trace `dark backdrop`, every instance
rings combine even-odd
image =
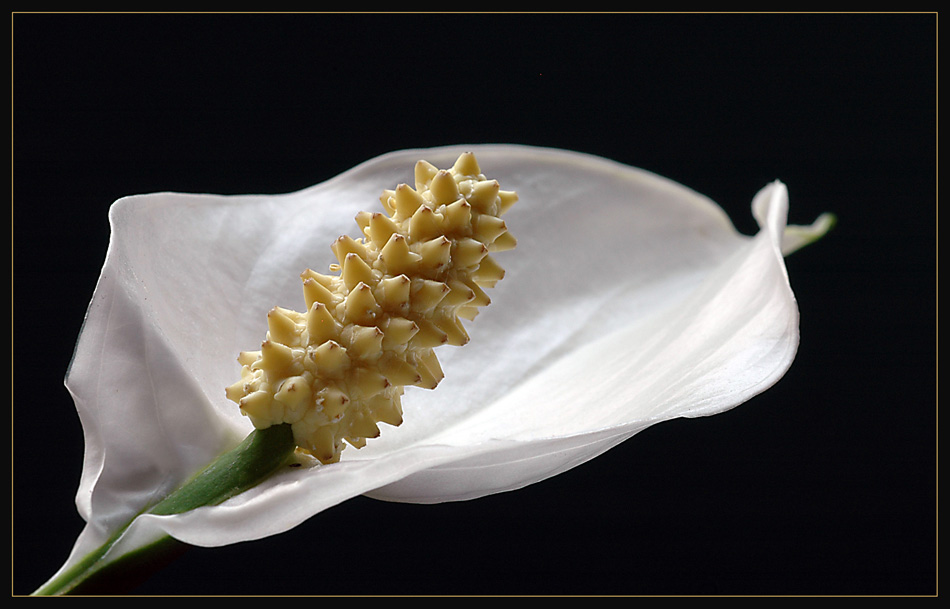
[[[12,518],[13,594],[29,593],[61,564],[82,525],[73,504],[83,450],[81,427],[61,382],[108,244],[107,207],[122,195],[162,190],[231,193],[284,193],[318,183],[364,160],[395,149],[459,143],[502,142],[558,147],[597,154],[668,176],[720,202],[743,233],[755,231],[748,204],[754,191],[777,177],[790,186],[792,222],[807,223],[826,210],[836,212],[840,223],[824,241],[787,259],[791,282],[800,303],[802,343],[795,365],[775,387],[729,414],[659,424],[588,464],[526,489],[469,502],[433,506],[395,505],[357,497],[274,539],[215,549],[194,549],[133,592],[148,594],[934,594],[936,584],[936,14],[565,15],[203,15],[15,14],[12,18],[13,81]]]

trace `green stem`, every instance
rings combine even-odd
[[[144,513],[158,515],[180,514],[202,506],[216,505],[257,485],[286,464],[295,447],[290,425],[278,425],[262,430],[255,430],[238,446],[220,456],[206,468]],[[125,574],[131,566],[139,567],[153,557],[166,557],[170,550],[182,549],[183,545],[169,537],[164,537],[153,544],[116,559],[105,559],[108,552],[131,525],[131,521],[116,532],[108,541],[67,570],[37,590],[33,595],[55,595],[88,593],[92,589],[102,589],[104,583],[112,579],[112,575]]]

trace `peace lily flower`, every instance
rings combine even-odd
[[[67,378],[85,431],[86,453],[76,506],[87,523],[65,564],[43,592],[63,591],[56,582],[85,564],[104,565],[169,537],[195,546],[217,546],[258,539],[286,531],[323,510],[363,493],[382,500],[428,503],[469,499],[526,486],[584,463],[649,426],[671,418],[708,416],[728,410],[773,385],[791,365],[798,345],[798,313],[782,256],[821,236],[831,225],[827,215],[807,227],[787,227],[787,190],[779,181],[766,186],[751,203],[761,231],[753,237],[738,234],[720,208],[699,194],[656,175],[596,157],[561,150],[497,145],[399,151],[368,161],[327,182],[292,194],[231,196],[161,193],[124,198],[111,207],[112,240]],[[451,167],[463,152],[473,152],[483,173],[519,195],[504,219],[518,240],[517,250],[503,253],[506,278],[491,294],[492,304],[466,327],[471,340],[467,345],[438,347],[443,379],[435,391],[409,386],[402,397],[400,426],[381,424],[379,436],[323,460],[277,454],[275,465],[247,489],[218,503],[142,513],[253,432],[252,418],[235,405],[234,383],[243,373],[234,356],[261,343],[269,310],[298,311],[303,305],[300,276],[307,269],[328,269],[341,260],[329,246],[341,235],[359,235],[352,219],[362,212],[379,210],[383,190],[413,180],[412,168],[421,158],[438,167]]]

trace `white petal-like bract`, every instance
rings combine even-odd
[[[167,533],[193,545],[224,545],[281,533],[328,507],[360,494],[396,501],[431,502],[468,499],[522,487],[579,465],[651,425],[670,418],[707,416],[732,408],[774,384],[790,366],[798,345],[798,313],[782,254],[808,240],[821,226],[787,231],[787,190],[779,181],[766,186],[752,202],[760,233],[740,236],[720,208],[705,197],[654,174],[590,155],[505,144],[398,151],[369,161],[323,184],[285,195],[224,196],[163,193],[124,198],[111,207],[112,240],[67,379],[83,423],[88,448],[76,504],[88,523],[69,561],[99,545],[111,531],[247,434],[253,427],[223,393],[240,372],[234,355],[260,342],[268,310],[301,307],[300,272],[336,262],[330,246],[340,235],[354,234],[356,213],[377,210],[381,191],[412,180],[412,167],[420,159],[448,167],[462,151],[474,151],[484,172],[520,197],[504,220],[518,238],[518,249],[502,255],[507,278],[492,293],[492,304],[469,327],[471,341],[464,347],[444,347],[439,356],[446,376],[435,392],[409,387],[403,399],[403,422],[332,464],[292,469],[221,505],[176,516],[142,516],[113,550],[118,553]]]

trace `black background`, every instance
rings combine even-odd
[[[755,231],[748,204],[757,189],[778,177],[790,186],[792,223],[809,223],[824,210],[837,213],[840,223],[825,240],[786,261],[801,310],[802,345],[794,366],[774,388],[725,415],[659,424],[582,467],[522,490],[469,502],[427,506],[390,504],[357,497],[274,539],[215,549],[193,549],[133,592],[143,594],[936,594],[936,14],[609,14],[605,15],[109,14],[14,14],[13,19],[13,193],[12,592],[28,594],[60,566],[82,525],[73,505],[84,445],[78,419],[61,382],[108,244],[107,207],[120,196],[161,190],[228,193],[287,193],[319,182],[379,154],[401,148],[487,142],[551,146],[598,154],[668,176],[720,202],[743,233]]]

